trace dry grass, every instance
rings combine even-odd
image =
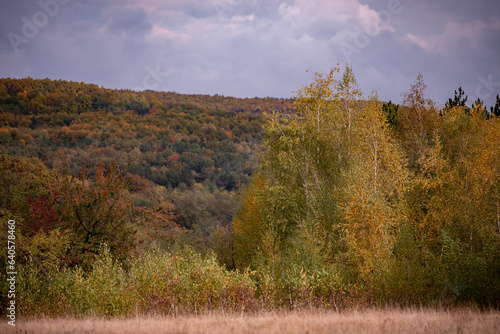
[[[280,314],[270,313],[255,315],[212,315],[168,317],[141,317],[125,319],[41,319],[21,321],[14,327],[7,325],[5,320],[0,326],[0,333],[35,333],[39,334],[54,333],[165,333],[343,333],[465,333],[500,333],[500,312],[496,311],[483,312],[467,309],[450,311],[416,310],[378,310],[356,311],[342,313],[322,312],[308,313],[292,312]]]

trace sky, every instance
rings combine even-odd
[[[375,90],[381,100],[400,103],[404,93],[421,73],[427,86],[426,95],[442,106],[460,85],[469,97],[468,104],[479,97],[489,106],[494,104],[496,94],[500,94],[500,1],[496,0],[191,0],[0,0],[0,77],[21,78],[25,77],[59,79],[97,84],[107,88],[167,91],[191,94],[204,94],[243,97],[293,97],[295,91],[311,82],[312,74],[306,70],[325,73],[338,64],[343,69],[347,63],[352,66],[361,90],[368,96]]]

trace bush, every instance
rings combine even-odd
[[[203,258],[197,253],[187,250],[181,255],[172,255],[155,249],[137,258],[131,264],[130,269],[127,273],[119,262],[114,260],[108,247],[104,244],[90,272],[86,273],[79,267],[58,271],[54,269],[45,275],[34,261],[30,261],[19,271],[18,280],[20,312],[23,316],[103,316],[107,317],[120,316],[131,316],[137,312],[142,313],[171,314],[204,313],[213,311],[238,312],[253,310],[256,306],[254,282],[250,278],[249,272],[228,271],[217,263],[215,256]]]
[[[176,313],[207,312],[216,310],[231,311],[242,311],[252,309],[255,304],[254,300],[255,290],[254,283],[250,278],[248,272],[241,273],[237,271],[231,272],[219,265],[215,257],[202,258],[200,254],[187,249],[182,256],[177,256],[157,251],[153,251],[140,258],[133,264],[130,274],[130,281],[134,284],[133,290],[137,291],[138,304],[142,312]]]

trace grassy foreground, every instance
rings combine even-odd
[[[0,324],[1,333],[123,333],[307,333],[489,333],[497,333],[500,326],[500,311],[488,311],[484,312],[468,309],[448,311],[424,310],[407,310],[377,310],[353,311],[340,313],[328,312],[308,312],[268,313],[256,315],[248,315],[240,314],[226,315],[220,314],[212,315],[168,317],[140,317],[124,319],[111,319],[95,318],[73,319],[69,318],[20,320],[15,327],[10,326],[5,323]]]

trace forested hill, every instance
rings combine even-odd
[[[20,111],[38,113],[61,111],[79,112],[93,110],[121,111],[132,110],[138,114],[146,114],[151,108],[160,106],[160,109],[169,108],[182,103],[204,108],[240,112],[258,112],[273,109],[286,110],[291,108],[290,100],[271,98],[244,98],[226,97],[218,95],[191,95],[168,92],[147,91],[139,92],[128,90],[106,89],[97,85],[60,80],[40,79],[33,79],[28,77],[23,79],[0,78],[0,96],[2,104],[9,104],[18,105]]]
[[[0,151],[12,155],[40,158],[48,168],[58,164],[66,164],[75,173],[81,165],[97,161],[109,162],[113,159],[123,166],[130,162],[129,173],[136,174],[159,185],[174,188],[181,185],[189,187],[200,182],[206,186],[233,190],[248,182],[261,150],[262,130],[261,112],[273,110],[287,110],[291,108],[291,100],[268,98],[239,99],[231,97],[200,95],[185,95],[169,92],[115,90],[100,88],[97,85],[48,79],[38,80],[28,78],[24,79],[0,79]]]
[[[0,153],[40,161],[50,170],[58,166],[65,169],[70,175],[79,175],[82,167],[93,168],[98,162],[108,166],[113,162],[126,171],[130,184],[130,197],[137,207],[166,207],[174,214],[176,223],[192,232],[183,236],[181,244],[190,244],[199,251],[216,249],[221,259],[227,252],[223,235],[229,234],[233,213],[237,210],[240,190],[249,182],[263,149],[263,112],[276,110],[287,112],[292,108],[292,100],[269,98],[240,99],[231,97],[200,95],[185,95],[169,92],[117,90],[101,88],[97,85],[57,80],[19,79],[0,79]]]

